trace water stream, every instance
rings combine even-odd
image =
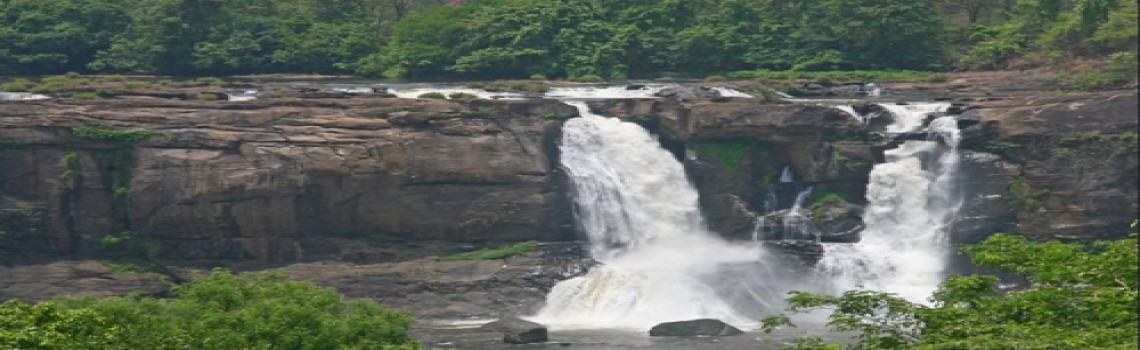
[[[887,130],[902,133],[926,130],[933,139],[925,141],[907,141],[897,148],[886,152],[886,162],[875,166],[871,173],[866,197],[868,202],[863,219],[866,227],[858,244],[825,244],[826,253],[818,266],[819,278],[831,281],[832,292],[861,288],[891,292],[915,302],[924,302],[943,280],[951,249],[947,234],[962,201],[956,185],[959,156],[957,149],[959,134],[955,119],[951,117],[937,118],[924,128],[923,121],[933,112],[944,110],[946,104],[924,104],[920,105],[881,105],[895,115],[895,122]]]

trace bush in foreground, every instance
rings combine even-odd
[[[129,297],[102,299],[88,298],[68,298],[33,304],[11,300],[0,305],[0,349],[97,349],[101,350],[152,349],[368,349],[401,350],[419,349],[419,343],[407,335],[412,321],[408,315],[385,308],[371,301],[346,301],[334,291],[317,287],[308,282],[290,281],[281,274],[265,273],[238,276],[222,271],[216,271],[206,277],[175,287],[172,298]]]
[[[848,349],[1137,349],[1137,241],[1136,237],[1115,241],[1078,244],[1028,242],[1023,236],[997,235],[965,250],[977,264],[1026,275],[1030,283],[1027,288],[1013,291],[999,290],[997,277],[985,275],[954,276],[946,280],[932,298],[932,306],[911,303],[892,294],[869,291],[849,291],[840,296],[794,293],[789,302],[793,311],[823,308],[835,310],[828,323],[833,330],[859,333],[855,343],[848,345]],[[818,338],[803,339],[796,349],[840,349],[840,344],[826,344]],[[764,320],[766,330],[789,324],[787,316],[772,316]]]

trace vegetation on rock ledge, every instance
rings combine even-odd
[[[501,259],[533,251],[538,248],[538,243],[533,241],[519,243],[512,245],[469,252],[455,254],[439,258],[444,261],[473,260],[488,260]]]

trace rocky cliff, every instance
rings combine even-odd
[[[251,269],[285,266],[296,274],[358,297],[371,297],[418,310],[422,316],[458,317],[488,315],[513,303],[530,307],[556,279],[579,273],[583,265],[563,249],[548,249],[513,260],[453,263],[426,258],[477,245],[528,240],[552,242],[578,240],[557,156],[561,122],[576,115],[575,109],[554,100],[456,101],[318,94],[303,98],[277,98],[240,102],[128,97],[100,100],[64,99],[0,103],[0,265],[9,265],[0,276],[0,299],[92,291],[112,294],[135,288],[161,294],[165,281],[153,275],[128,276],[95,262],[65,262],[79,259],[142,260],[175,280],[186,277],[185,268],[215,266]],[[981,98],[955,109],[964,121],[966,203],[954,233],[956,241],[970,242],[1000,230],[1042,239],[1108,237],[1125,233],[1137,210],[1136,91],[1039,97]],[[733,98],[682,100],[670,99],[597,100],[589,103],[595,112],[640,123],[660,136],[662,143],[684,161],[711,227],[731,239],[749,239],[768,192],[778,186],[784,168],[794,171],[797,183],[816,187],[807,205],[818,223],[836,232],[857,230],[868,173],[893,143],[836,108]],[[811,246],[794,246],[800,256],[820,253]],[[505,286],[506,293],[485,294],[492,285]]]
[[[145,240],[148,255],[166,261],[257,261],[281,263],[330,259],[363,262],[400,260],[433,252],[383,248],[386,244],[416,242],[554,241],[575,239],[570,213],[553,171],[558,156],[553,143],[560,131],[558,119],[574,115],[574,108],[552,101],[454,103],[449,101],[376,98],[277,100],[241,102],[140,99],[36,101],[4,104],[0,110],[0,212],[4,219],[1,263],[31,256],[49,259],[84,257],[132,240]]]

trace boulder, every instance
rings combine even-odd
[[[513,317],[508,317],[483,325],[479,330],[488,331],[499,332],[503,334],[503,342],[511,344],[521,344],[544,343],[548,341],[548,331],[543,325]]]
[[[744,334],[744,332],[737,328],[722,321],[714,319],[698,319],[696,320],[682,321],[661,323],[653,327],[649,332],[650,336],[655,337],[682,337],[705,336],[734,336]]]

